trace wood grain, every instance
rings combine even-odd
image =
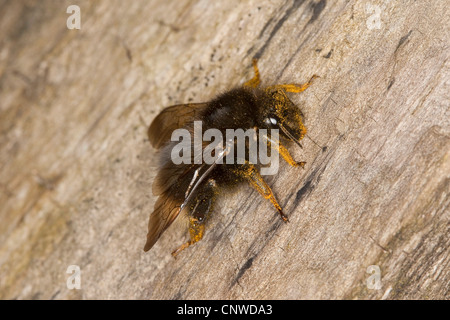
[[[449,194],[450,160],[449,9],[444,1],[377,0],[365,1],[159,1],[77,1],[81,9],[81,30],[68,30],[66,25],[68,1],[0,1],[0,262],[0,298],[7,299],[357,299],[450,299],[450,231]],[[296,159],[308,162],[304,170],[282,165],[278,174],[268,180],[291,222],[283,224],[270,204],[246,186],[222,198],[204,239],[174,260],[169,253],[185,240],[181,223],[170,228],[150,252],[143,253],[148,217],[156,200],[151,193],[155,154],[146,137],[147,126],[161,109],[172,104],[207,101],[219,93],[241,84],[252,76],[251,58],[258,57],[263,85],[306,81],[314,74],[321,75],[305,93],[289,95],[305,114],[308,131],[303,150],[291,149]],[[68,265],[81,267],[81,290],[69,290],[66,285]],[[381,289],[369,289],[367,267],[378,266],[381,272]]]

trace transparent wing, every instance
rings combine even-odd
[[[181,211],[184,203],[189,195],[192,188],[192,184],[197,180],[199,173],[205,165],[175,166],[172,164],[164,167],[160,170],[153,184],[153,193],[159,196],[155,204],[154,209],[149,219],[147,239],[144,249],[144,251],[150,250],[163,233],[173,222],[177,218]]]
[[[179,201],[169,193],[165,192],[157,199],[153,213],[150,216],[148,227],[147,241],[144,248],[144,252],[150,250],[159,238],[164,231],[169,227],[179,214],[181,209],[181,205],[184,200]]]
[[[188,166],[184,172],[180,172],[180,168],[176,166],[172,165],[165,165],[159,169],[159,171],[154,180],[152,187],[152,191],[153,195],[157,196],[165,192],[173,185],[179,180],[183,179],[186,176],[188,176],[191,169],[194,170],[196,165],[192,165]]]
[[[173,131],[184,126],[187,123],[195,118],[207,105],[207,103],[196,103],[192,104],[184,104],[171,106],[164,109],[160,113],[153,121],[149,127],[148,132],[148,136],[152,146],[158,149],[170,140]]]
[[[216,155],[215,160],[212,164],[208,164],[204,163],[196,165],[182,166],[167,166],[166,171],[160,171],[154,183],[153,192],[159,194],[153,213],[150,216],[148,228],[147,241],[144,250],[149,251],[162,234],[172,223],[183,209],[194,199],[195,195],[207,181],[207,178],[222,159],[229,153],[230,149],[233,145],[232,142],[227,142],[224,148]],[[170,177],[175,179],[169,181],[165,178],[168,173]]]

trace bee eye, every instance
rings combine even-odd
[[[274,118],[270,117],[265,119],[265,123],[269,125],[271,124],[273,125],[277,125],[277,120]]]

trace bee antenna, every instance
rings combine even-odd
[[[320,148],[323,149],[323,147],[321,146],[310,137],[308,135],[304,135],[316,145]]]
[[[303,146],[301,144],[285,127],[280,124],[280,127],[285,134],[294,142],[301,148],[303,148]]]

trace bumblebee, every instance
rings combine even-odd
[[[275,129],[279,130],[279,139],[275,145],[270,135],[263,141],[272,152],[277,152],[289,165],[303,168],[306,162],[294,160],[287,148],[289,142],[294,142],[301,147],[300,141],[306,133],[301,110],[288,99],[287,93],[299,93],[307,89],[317,76],[315,74],[306,84],[281,84],[260,88],[261,81],[256,59],[253,59],[254,77],[241,86],[219,95],[210,102],[185,104],[167,107],[153,120],[148,130],[148,138],[153,147],[159,151],[159,170],[153,183],[152,191],[158,198],[149,219],[147,241],[143,251],[150,250],[163,233],[181,213],[187,214],[190,239],[171,253],[174,257],[183,250],[201,240],[205,232],[205,227],[212,214],[216,200],[223,190],[247,182],[259,192],[263,197],[271,202],[284,222],[289,221],[278,202],[271,189],[264,180],[260,172],[262,164],[239,159],[234,152],[234,161],[207,163],[203,161],[175,164],[171,156],[176,142],[172,140],[172,133],[177,129],[185,129],[193,133],[193,123],[201,120],[203,133],[212,128],[225,132],[229,129],[253,129],[257,132],[262,129],[270,130]],[[230,149],[235,147],[236,142],[227,140],[222,150],[216,150],[215,158],[221,158],[228,154]],[[245,155],[249,156],[248,142]],[[203,142],[202,147],[207,147]]]

